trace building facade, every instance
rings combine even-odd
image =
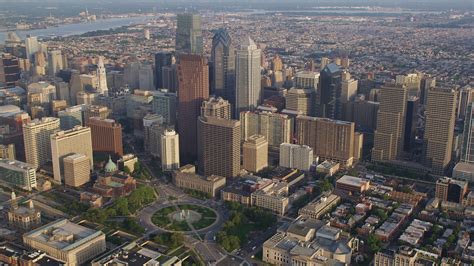
[[[91,117],[88,122],[88,126],[90,127],[92,139],[92,147],[93,151],[99,152],[110,153],[115,154],[121,156],[123,155],[122,130],[122,126],[113,119],[105,119],[98,117]]]
[[[256,173],[268,166],[268,141],[266,141],[265,137],[261,135],[251,135],[243,144],[242,150],[243,154],[243,168],[248,171]]]
[[[174,170],[180,167],[179,144],[179,136],[174,130],[168,129],[163,132],[161,136],[161,164],[163,170]]]
[[[240,45],[236,51],[236,85],[235,89],[236,93],[235,102],[235,113],[237,116],[241,112],[256,109],[261,99],[262,94],[261,85],[261,72],[260,68],[261,52],[257,47],[253,40],[248,37]]]
[[[60,124],[60,120],[57,118],[48,117],[40,120],[36,119],[30,122],[23,125],[23,130],[24,142],[25,150],[26,162],[32,165],[37,168],[44,165],[47,161],[51,160],[51,141],[50,136],[59,130]]]

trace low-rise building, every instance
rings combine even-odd
[[[321,173],[328,174],[326,175],[333,176],[338,170],[339,172],[340,165],[339,163],[326,160],[325,161],[318,165],[317,164],[316,171],[316,172]]]
[[[196,174],[195,165],[186,165],[173,172],[173,183],[178,187],[186,189],[194,190],[206,193],[212,197],[215,197],[221,189],[225,186],[226,182],[226,178],[221,176],[213,175],[207,177],[201,176]]]
[[[37,186],[36,179],[36,168],[32,165],[20,161],[12,160],[8,160],[0,159],[0,180],[10,185],[18,187],[25,190],[30,191]]]
[[[127,155],[123,155],[117,162],[119,170],[124,171],[126,166],[129,169],[130,173],[133,173],[135,169],[135,165],[138,161],[138,157],[137,157],[133,154],[125,154]]]
[[[18,228],[22,230],[29,230],[38,226],[41,225],[41,212],[35,209],[34,205],[32,200],[29,200],[27,206],[19,206],[17,202],[16,196],[14,192],[12,192],[11,201],[11,206],[8,212],[8,221],[11,226]]]
[[[289,210],[288,185],[286,182],[275,182],[270,185],[262,189],[256,191],[251,194],[251,205],[256,206],[270,210],[280,215],[283,215]]]
[[[336,181],[336,189],[350,193],[362,193],[369,189],[370,187],[370,181],[357,177],[346,175],[344,175]]]
[[[318,219],[328,212],[334,207],[338,205],[341,200],[342,199],[338,196],[334,194],[330,194],[329,196],[323,196],[314,201],[309,203],[298,211],[298,215],[303,215],[309,217],[313,219]]]

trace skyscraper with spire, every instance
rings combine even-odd
[[[261,96],[261,78],[260,63],[261,51],[250,37],[247,37],[239,46],[236,52],[236,91],[235,112],[235,116],[238,116],[241,111],[253,110],[258,106]]]
[[[228,100],[233,104],[235,101],[235,50],[232,44],[232,41],[230,36],[226,29],[219,29],[215,34],[212,41],[211,58],[213,65],[213,72],[212,93]]]
[[[99,56],[97,68],[97,73],[96,71],[98,85],[97,86],[97,92],[101,94],[107,95],[108,91],[107,83],[106,70],[104,65],[103,58],[102,56]]]

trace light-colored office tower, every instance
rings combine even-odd
[[[472,102],[468,104],[464,120],[464,124],[463,139],[461,153],[461,159],[460,157],[461,162],[469,163],[474,164],[474,111],[473,104]]]
[[[466,115],[471,115],[467,113],[468,105],[473,102],[474,98],[474,90],[468,85],[466,85],[459,90],[458,96],[457,114],[456,112],[457,118],[458,119],[465,119]]]
[[[240,169],[240,158],[241,152],[240,148],[241,130],[240,121],[236,120],[232,120],[215,117],[204,117],[200,116],[198,120],[198,166],[199,172],[206,176],[217,175],[229,178],[238,176]]]
[[[107,79],[106,70],[104,65],[104,61],[102,56],[99,56],[98,58],[97,71],[96,69],[97,83],[97,92],[100,94],[107,95],[108,93]]]
[[[148,152],[154,156],[159,157],[161,156],[161,136],[166,127],[163,122],[164,122],[163,116],[155,114],[147,114],[143,119],[144,146],[146,152]]]
[[[194,14],[184,13],[186,14],[178,14],[177,17],[176,42],[175,49],[177,53],[198,54],[203,54],[203,41],[201,25],[201,19],[200,15]]]
[[[342,75],[341,84],[341,103],[343,104],[354,100],[357,95],[358,83],[358,81],[352,78],[351,77],[350,73],[347,71],[343,71],[341,75]]]
[[[81,86],[82,90],[96,90],[98,85],[98,78],[96,75],[86,74],[82,74],[78,77],[80,78]]]
[[[89,126],[91,130],[92,142],[92,147],[93,151],[107,153],[122,156],[123,154],[122,131],[122,126],[113,119],[106,119],[98,117],[91,117],[88,122],[88,126]]]
[[[154,77],[153,66],[150,64],[141,64],[139,70],[139,88],[142,90],[155,90],[154,83]]]
[[[84,127],[78,126],[70,130],[64,131],[60,131],[50,136],[54,178],[56,182],[61,183],[64,179],[64,158],[72,154],[77,153],[83,154],[87,156],[89,160],[90,168],[93,169],[93,161],[92,144],[91,129],[88,127]]]
[[[251,135],[263,135],[268,142],[269,148],[276,150],[278,150],[281,143],[290,143],[293,135],[293,119],[287,115],[263,111],[261,112],[252,112],[248,111],[240,113],[240,119],[242,127],[242,138],[245,142]]]
[[[298,88],[309,89],[317,90],[319,81],[320,74],[318,72],[308,71],[301,71],[296,73],[295,78],[295,82],[294,87]]]
[[[287,110],[295,111],[303,115],[309,115],[313,114],[313,107],[314,89],[302,89],[292,88],[287,92],[286,99],[286,104],[285,106]]]
[[[203,101],[209,98],[209,67],[207,61],[203,56],[193,55],[180,55],[179,59],[178,70],[179,85],[178,96],[178,114],[177,127],[180,138],[180,147],[181,161],[184,163],[193,163],[196,161],[197,149],[197,121],[200,114],[200,107]]]
[[[65,265],[71,266],[82,265],[87,265],[87,262],[106,251],[106,244],[105,235],[101,230],[97,231],[74,223],[65,219],[60,219],[26,233],[23,236],[23,243],[28,247],[34,250],[42,251],[56,259],[65,262]],[[46,239],[52,240],[56,241],[46,241]]]
[[[355,127],[354,123],[350,122],[305,116],[298,116],[296,119],[296,135],[297,143],[301,145],[307,145],[313,149],[314,157],[319,157],[320,161],[328,160],[340,163],[342,167],[349,167],[353,164],[354,150],[354,143]]]
[[[215,95],[226,99],[233,103],[235,102],[235,89],[234,91],[235,83],[235,50],[230,35],[226,29],[219,29],[212,38],[211,60],[213,63],[213,84],[212,91]]]
[[[49,83],[42,81],[38,82],[32,83],[28,85],[28,95],[30,95],[35,94],[39,96],[39,102],[40,104],[49,103],[56,99],[56,87],[52,85]],[[31,101],[30,103],[29,101],[30,105],[31,107]]]
[[[90,159],[86,155],[77,153],[65,157],[63,160],[64,164],[64,182],[67,186],[76,187],[81,186],[90,181],[90,173],[91,169],[90,164]]]
[[[325,68],[330,62],[330,59],[326,57],[322,57],[321,60],[320,68],[321,70]]]
[[[271,65],[271,69],[273,72],[282,71],[283,67],[283,62],[280,56],[279,55],[275,55],[275,56],[272,60]]]
[[[380,94],[380,103],[377,115],[377,124],[374,136],[374,146],[372,152],[372,161],[389,161],[398,159],[403,152],[405,125],[405,119],[408,95],[408,90],[405,85],[387,84],[382,87]]]
[[[292,168],[307,171],[309,170],[313,161],[313,149],[306,145],[302,145],[286,143],[282,143],[280,146],[280,155],[279,164],[281,167]]]
[[[0,143],[0,159],[15,160],[15,144],[9,144],[1,145]]]
[[[426,108],[425,130],[424,137],[424,143],[425,165],[431,168],[433,173],[437,175],[443,175],[451,161],[455,123],[457,99],[457,91],[453,89],[431,88],[428,93]]]
[[[54,77],[59,71],[60,70],[64,69],[63,63],[63,59],[62,52],[59,50],[53,50],[48,53],[48,70],[49,76]]]
[[[396,85],[403,86],[407,87],[407,91],[410,96],[416,96],[420,95],[420,91],[421,81],[423,74],[419,72],[415,72],[417,73],[412,73],[405,75],[397,75],[395,81]]]
[[[163,133],[161,137],[161,162],[163,170],[174,170],[179,169],[180,165],[179,152],[179,136],[174,130],[170,129],[166,129]]]
[[[29,191],[37,187],[36,176],[36,168],[32,165],[19,161],[14,160],[0,159],[0,181],[20,188]]]
[[[361,160],[363,155],[363,150],[364,138],[364,134],[360,132],[355,132],[354,139],[354,163],[360,162],[358,161]]]
[[[92,105],[86,105],[83,110],[84,110],[84,123],[86,126],[88,122],[90,117],[99,117],[104,119],[109,117],[110,111],[106,106]]]
[[[240,45],[236,51],[236,93],[235,112],[236,116],[243,111],[254,110],[258,105],[261,99],[262,94],[261,87],[261,76],[260,63],[261,51],[250,37],[247,37]]]
[[[29,122],[30,123],[23,124],[23,131],[25,151],[26,158],[26,162],[32,165],[37,168],[44,165],[47,161],[51,160],[51,143],[50,136],[60,129],[60,119],[51,117],[47,117],[40,120],[36,119]]]
[[[280,88],[283,86],[285,79],[282,71],[275,71],[277,72],[273,72],[271,76],[271,83],[273,87]]]
[[[81,91],[77,93],[76,98],[77,105],[91,105],[95,104],[97,99],[99,95],[98,93],[91,93],[83,91]]]
[[[162,116],[164,120],[163,122],[169,125],[175,125],[176,121],[176,116],[177,94],[175,93],[169,92],[165,89],[158,91],[153,93],[153,100],[152,104],[153,108],[153,112],[157,114]]]
[[[231,106],[229,102],[220,97],[218,98],[211,97],[209,100],[203,101],[202,105],[201,106],[201,116],[212,116],[221,118],[226,119],[231,119]]]
[[[37,37],[28,36],[25,40],[26,55],[30,62],[34,62],[34,56],[33,56],[36,52],[40,51],[40,45],[38,41]]]
[[[243,154],[243,168],[248,171],[256,173],[268,166],[268,141],[266,141],[265,137],[261,135],[253,135],[248,138],[243,144],[242,150]]]
[[[76,126],[81,126],[83,125],[82,116],[82,106],[77,105],[77,106],[68,107],[65,109],[58,112],[58,116],[60,120],[60,126],[61,130],[67,130],[71,129]]]

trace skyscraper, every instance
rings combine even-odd
[[[254,135],[263,135],[266,139],[270,148],[278,151],[280,143],[291,143],[293,132],[293,119],[287,115],[283,114],[267,112],[252,112],[248,111],[240,113],[240,119],[242,127],[242,138],[245,142],[250,137]]]
[[[261,135],[253,135],[248,138],[243,144],[242,150],[243,154],[243,168],[248,171],[256,173],[268,166],[268,141],[266,141],[265,137]]]
[[[50,51],[48,55],[48,68],[49,76],[54,77],[60,70],[64,69],[63,62],[63,58],[61,50],[52,50],[54,51]]]
[[[283,167],[289,168],[293,168],[305,171],[309,170],[313,161],[313,149],[306,145],[302,145],[286,143],[282,143],[280,146],[280,156],[279,165]]]
[[[90,180],[90,172],[91,168],[90,163],[90,159],[86,155],[74,153],[74,154],[67,156],[63,159],[64,167],[64,183],[69,186],[76,187],[80,186],[86,183]]]
[[[212,92],[217,96],[223,97],[233,103],[235,102],[235,50],[232,44],[232,40],[226,29],[218,29],[212,40],[211,60],[213,64],[213,85]]]
[[[180,167],[179,146],[179,135],[175,131],[171,129],[166,129],[161,136],[161,161],[163,170],[175,170]]]
[[[419,98],[415,96],[410,96],[408,99],[407,103],[405,119],[404,140],[404,151],[408,152],[411,151],[415,144],[416,130],[418,116],[418,112]]]
[[[317,109],[317,117],[324,117],[332,119],[342,119],[342,109],[341,98],[342,94],[341,81],[341,69],[336,64],[332,63],[326,66],[320,73],[320,88],[317,93],[316,99]]]
[[[172,65],[172,56],[171,52],[167,52],[163,51],[155,54],[155,88],[158,89],[163,89],[163,67],[170,66]]]
[[[260,63],[261,51],[250,37],[248,37],[241,43],[236,52],[236,91],[235,112],[235,116],[238,116],[240,112],[255,109],[259,104],[261,97],[261,78]]]
[[[62,183],[64,179],[64,158],[75,153],[79,153],[84,155],[88,157],[89,161],[90,168],[93,169],[93,158],[92,147],[91,128],[78,126],[70,130],[64,131],[60,131],[50,136],[54,178],[58,183]]]
[[[467,106],[467,110],[465,114],[464,125],[463,137],[463,141],[461,153],[461,161],[467,163],[474,163],[474,113],[473,104],[472,102]]]
[[[405,85],[387,84],[382,87],[380,95],[380,103],[377,115],[377,124],[374,139],[374,147],[372,151],[372,161],[388,161],[398,159],[402,153],[404,144],[405,120],[408,92],[408,91]]]
[[[210,116],[211,117],[199,117],[198,124],[198,166],[199,172],[206,176],[213,175],[217,175],[229,178],[237,176],[240,170],[240,143],[241,135],[240,121],[219,118]]]
[[[110,116],[110,111],[106,106],[92,105],[86,105],[84,109],[84,124],[87,125],[90,118],[93,117],[108,118],[109,114]]]
[[[33,59],[34,59],[33,55],[40,50],[40,45],[38,41],[37,37],[33,37],[28,35],[25,40],[26,55],[30,62],[34,62]]]
[[[60,120],[60,126],[62,130],[68,130],[78,125],[83,125],[82,114],[82,106],[77,105],[79,106],[72,106],[58,112],[58,116]]]
[[[212,116],[227,119],[231,119],[231,106],[229,102],[228,101],[221,98],[217,98],[211,97],[209,100],[203,101],[201,108],[201,116]]]
[[[93,151],[100,152],[104,152],[118,155],[123,156],[122,132],[122,128],[120,124],[116,122],[112,119],[106,119],[98,117],[91,117],[88,122],[88,126],[90,127],[92,139],[92,147]]]
[[[106,70],[104,65],[103,58],[102,56],[99,56],[96,73],[97,79],[97,92],[100,94],[107,95],[108,91],[107,82]]]
[[[12,87],[16,86],[16,82],[21,79],[20,78],[20,67],[18,58],[9,54],[2,53],[1,55],[0,53],[0,86]]]
[[[196,161],[197,149],[197,119],[200,113],[200,108],[203,101],[209,97],[209,68],[206,60],[204,57],[197,55],[181,55],[179,59],[178,70],[179,85],[178,96],[178,132],[180,136],[180,148],[181,160],[185,163],[190,163]]]
[[[177,94],[175,93],[169,92],[166,90],[161,90],[153,93],[153,112],[163,117],[165,123],[169,125],[174,125],[176,122],[176,114]]]
[[[26,162],[32,165],[36,168],[44,165],[47,161],[51,160],[51,143],[50,136],[54,133],[59,130],[60,126],[60,120],[57,118],[48,117],[40,120],[36,119],[30,122],[23,125],[23,131],[25,151],[26,158]]]
[[[177,17],[176,42],[176,50],[178,53],[199,54],[203,54],[203,42],[201,24],[201,17],[196,14],[192,14],[186,13],[184,14],[178,14]]]
[[[303,115],[313,115],[313,105],[314,93],[313,95],[314,90],[310,89],[301,89],[291,88],[288,92],[286,96],[286,109],[289,110],[298,112]]]
[[[426,108],[425,130],[424,137],[424,143],[425,165],[431,168],[433,173],[439,175],[444,175],[451,161],[456,112],[457,98],[457,90],[446,88],[431,88],[428,93]]]

